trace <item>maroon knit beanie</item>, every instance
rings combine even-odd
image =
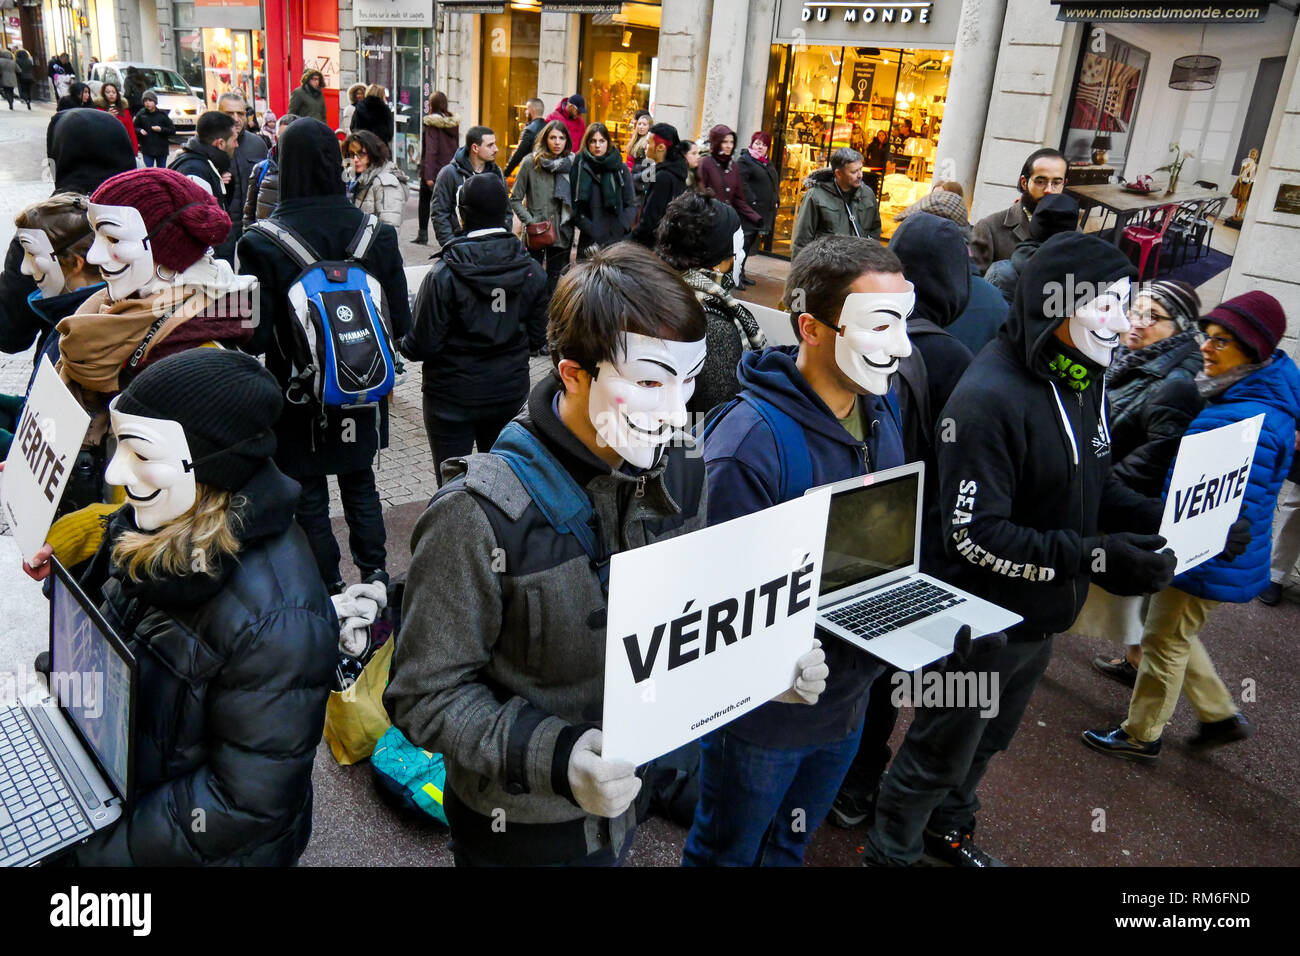
[[[1266,292],[1255,290],[1235,297],[1226,301],[1200,318],[1199,323],[1202,330],[1209,323],[1217,324],[1230,331],[1253,357],[1256,362],[1264,360],[1273,354],[1286,329],[1286,317],[1282,306],[1278,300]]]
[[[149,247],[157,264],[177,272],[184,271],[201,258],[208,247],[215,247],[225,240],[231,228],[231,220],[212,195],[185,175],[170,169],[154,167],[131,170],[108,178],[91,196],[91,203],[110,206],[129,206],[138,210],[148,231]]]

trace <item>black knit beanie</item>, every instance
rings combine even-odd
[[[122,413],[151,418],[177,421],[183,428],[192,458],[191,466],[197,482],[227,491],[238,491],[277,449],[273,425],[279,418],[283,401],[276,379],[254,358],[239,351],[202,347],[175,354],[147,367],[115,400],[114,407]]]
[[[459,190],[457,199],[460,216],[466,232],[502,226],[509,210],[508,197],[504,183],[500,176],[489,172],[470,176]]]

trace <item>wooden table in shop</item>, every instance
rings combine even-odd
[[[1120,246],[1124,228],[1132,218],[1144,212],[1171,204],[1178,204],[1222,198],[1227,198],[1227,194],[1215,189],[1196,187],[1182,188],[1170,194],[1160,190],[1147,194],[1131,193],[1117,184],[1101,185],[1067,186],[1066,191],[1077,199],[1085,213],[1093,207],[1098,207],[1115,213],[1117,219],[1113,234],[1115,245]]]

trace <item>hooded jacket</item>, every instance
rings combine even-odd
[[[168,155],[171,136],[175,134],[175,128],[168,112],[160,107],[157,107],[151,112],[144,108],[134,113],[134,124],[138,139],[140,153],[147,156],[164,158]],[[160,127],[158,132],[152,131],[155,126]]]
[[[874,193],[863,184],[851,193],[842,193],[836,182],[833,170],[828,167],[812,172],[804,182],[805,191],[800,201],[791,247],[791,259],[796,258],[800,250],[818,236],[832,234],[864,237],[879,240],[882,226]]]
[[[1176,577],[1173,586],[1204,599],[1240,603],[1251,601],[1269,586],[1274,511],[1279,491],[1293,460],[1297,421],[1300,417],[1300,371],[1286,352],[1275,351],[1270,362],[1212,399],[1187,428],[1185,435],[1194,435],[1263,414],[1264,418],[1239,515],[1250,522],[1252,538],[1245,552],[1230,562],[1215,557]],[[1168,495],[1168,478],[1164,490]]]
[[[232,159],[228,154],[212,145],[202,143],[196,136],[190,138],[168,164],[168,168],[181,173],[201,185],[213,195],[223,209],[231,209],[230,203],[236,180]],[[242,219],[237,209],[231,217],[232,225],[227,237],[214,251],[217,258],[233,263],[235,245],[241,230],[235,223]],[[228,187],[222,180],[222,175],[231,172],[231,182]]]
[[[240,552],[236,558],[222,561],[214,576],[189,575],[130,582],[110,560],[111,547],[124,531],[135,530],[130,507],[117,511],[81,583],[88,595],[102,597],[101,612],[127,644],[138,662],[135,756],[136,796],[124,819],[75,850],[76,863],[85,866],[291,865],[304,851],[311,833],[313,763],[324,725],[324,712],[337,657],[338,623],[306,539],[293,517],[300,488],[268,463],[241,488]],[[206,826],[191,826],[200,810]]]
[[[423,362],[423,390],[429,401],[460,406],[503,404],[517,399],[522,405],[529,388],[528,351],[540,349],[546,342],[546,271],[528,254],[518,239],[507,231],[455,238],[443,249],[422,282],[417,298],[411,332],[399,343],[404,355]]]
[[[435,235],[440,246],[444,246],[462,232],[456,213],[456,194],[460,187],[471,176],[476,174],[468,156],[468,147],[462,146],[455,153],[451,162],[444,166],[438,174],[433,191],[431,213],[430,217]],[[501,169],[494,162],[485,165],[482,174],[497,175],[505,184]],[[509,232],[513,224],[513,213],[508,210],[502,224]]]
[[[638,221],[629,237],[652,250],[656,243],[655,230],[662,219],[670,202],[687,189],[689,170],[684,156],[676,155],[654,166],[655,177],[641,209]]]
[[[1009,304],[993,286],[983,278],[973,261],[968,259],[967,264],[971,276],[970,297],[966,308],[945,330],[968,347],[973,354],[977,354],[995,337],[1009,310]]]
[[[17,86],[19,77],[18,67],[13,55],[8,49],[0,50],[0,86],[11,90]]]
[[[47,156],[53,164],[55,180],[54,193],[71,192],[89,195],[104,181],[112,176],[135,168],[135,156],[128,136],[116,118],[97,109],[76,109],[54,114],[47,127]],[[0,352],[20,353],[29,348],[47,326],[28,304],[28,298],[36,289],[35,281],[21,272],[23,249],[15,235],[8,246],[0,279]]]
[[[1008,317],[995,340],[974,359],[941,413],[952,440],[939,441],[937,452],[947,565],[940,577],[1023,616],[1023,621],[1007,631],[1012,641],[1038,640],[1069,629],[1086,599],[1095,550],[1101,546],[1100,535],[1113,530],[1149,534],[1158,529],[1163,509],[1160,500],[1143,498],[1125,487],[1112,473],[1103,369],[1085,362],[1091,378],[1087,388],[1072,391],[1048,366],[1066,347],[1053,334],[1080,303],[1065,303],[1061,290],[1103,288],[1123,277],[1135,278],[1136,270],[1114,246],[1095,237],[1070,232],[1051,238],[1029,264]]]
[[[456,114],[445,115],[429,114],[422,118],[422,151],[419,170],[421,179],[430,182],[435,181],[440,170],[452,160],[458,147],[460,116]]]
[[[743,187],[740,169],[735,156],[735,146],[731,156],[723,156],[718,152],[726,136],[731,136],[734,143],[736,139],[734,131],[724,125],[716,125],[709,132],[709,154],[701,157],[697,172],[700,186],[712,190],[714,198],[733,207],[748,226],[755,227],[761,225],[763,218],[749,204]]]
[[[616,854],[635,823],[635,807],[613,821],[587,814],[574,801],[566,772],[575,741],[602,720],[607,601],[592,561],[573,535],[556,533],[502,457],[478,453],[446,464],[447,479],[414,529],[402,635],[395,648],[384,702],[395,724],[415,745],[444,754],[447,804],[465,807],[454,839],[489,856],[501,841],[492,824],[503,811],[510,827],[556,823],[577,844],[568,859],[613,847]],[[653,467],[637,474],[608,468],[565,427],[553,410],[560,384],[550,375],[534,387],[517,421],[536,435],[583,489],[592,503],[598,545],[611,555],[703,528],[707,503],[703,464],[693,446],[673,442]]]
[[[570,137],[570,145],[575,153],[580,150],[583,136],[586,130],[587,123],[582,113],[571,119],[564,113],[569,103],[569,98],[565,97],[561,100],[556,109],[545,117],[546,122],[557,120],[563,122],[568,130]]]
[[[327,122],[326,104],[323,90],[325,85],[323,74],[317,69],[307,69],[302,75],[300,85],[291,95],[287,112],[297,115],[314,118],[323,123]],[[308,83],[312,76],[320,76],[320,89],[313,89]]]
[[[901,428],[896,411],[884,397],[867,394],[858,400],[869,430],[865,444],[849,434],[796,368],[797,347],[774,347],[743,355],[738,370],[740,388],[762,398],[791,416],[803,428],[811,461],[813,487],[900,465],[904,462]],[[830,673],[827,686],[815,707],[769,702],[727,725],[727,732],[759,745],[788,748],[826,743],[846,737],[864,719],[867,689],[881,670],[880,662],[843,641],[831,638],[822,640]],[[713,425],[703,444],[709,487],[708,524],[714,525],[779,503],[781,462],[774,433],[753,407],[744,401],[732,405]]]
[[[365,130],[374,133],[391,151],[395,130],[394,113],[381,96],[367,95],[358,102],[351,118],[350,128],[353,132]]]
[[[973,357],[969,349],[945,330],[966,309],[970,295],[970,275],[966,258],[966,241],[958,224],[928,213],[914,213],[898,227],[888,246],[902,261],[905,276],[915,286],[916,306],[906,325],[913,353],[900,361],[897,389],[907,461],[925,461],[925,511],[922,529],[922,570],[932,574],[943,564],[943,538],[938,496],[938,480],[935,447],[940,413]]]

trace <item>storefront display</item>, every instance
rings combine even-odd
[[[581,90],[588,104],[587,122],[603,122],[609,129],[615,145],[623,151],[631,138],[635,112],[640,109],[649,109],[654,97],[654,80],[657,62],[661,13],[660,3],[624,3],[619,13],[594,14],[583,18],[580,48],[580,75]]]
[[[388,92],[390,108],[394,111],[395,130],[393,152],[395,161],[409,174],[417,169],[420,157],[421,141],[420,123],[431,89],[427,73],[431,67],[432,31],[415,28],[385,28],[371,27],[361,30],[359,81],[367,85],[378,84]]]
[[[880,204],[884,239],[893,233],[893,216],[929,192],[951,70],[951,54],[943,50],[893,49],[835,46],[775,46],[773,55],[764,128],[772,133],[774,157],[781,165],[780,203],[773,236],[768,239],[768,251],[788,256],[798,207],[808,174],[829,164],[831,152],[840,147],[851,147],[864,155],[864,184],[875,190]]]
[[[267,94],[264,61],[263,36],[262,31],[232,30],[221,28],[203,28],[202,35],[204,74],[203,82],[209,107],[214,109],[221,95],[232,90],[241,92],[247,101],[255,104],[259,114],[265,111]]]
[[[540,38],[540,12],[511,9],[504,13],[483,15],[482,20],[482,68],[480,98],[483,123],[495,132],[500,149],[499,165],[504,166],[520,140],[525,123],[526,100],[536,95],[538,77]]]

